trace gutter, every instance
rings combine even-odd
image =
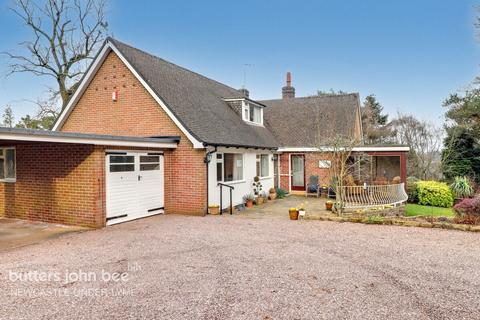
[[[211,143],[205,142],[202,144],[206,147],[211,146],[217,148],[217,147],[236,148],[255,149],[261,149],[274,150],[278,150],[278,147],[274,147],[258,146],[249,145],[231,144],[227,144],[223,143],[221,144],[215,143]]]

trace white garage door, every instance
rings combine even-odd
[[[163,154],[159,153],[135,152],[109,152],[106,156],[106,207],[107,225],[123,222],[156,214],[163,213],[164,205],[164,163]]]

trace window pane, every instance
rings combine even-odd
[[[216,154],[216,159],[220,160],[223,159],[223,154]]]
[[[262,177],[270,176],[269,175],[269,156],[267,155],[261,155],[261,171]]]
[[[6,159],[6,167],[5,178],[10,179],[15,179],[16,175],[15,174],[15,150],[13,149],[7,149],[6,151],[5,149]]]
[[[140,170],[143,171],[153,171],[160,170],[160,164],[158,163],[150,163],[148,164],[141,164],[140,166]]]
[[[217,181],[220,182],[222,181],[222,164],[223,163],[219,162],[217,164]]]
[[[255,107],[251,106],[248,108],[250,109],[249,116],[249,120],[253,122],[254,120],[254,108]]]
[[[256,123],[261,123],[261,108],[259,107],[254,106],[250,106],[250,118],[249,120]]]
[[[4,159],[0,159],[0,179],[5,179],[5,168],[4,163],[5,165]]]
[[[257,161],[256,164],[256,176],[261,176],[260,165],[260,161]]]
[[[110,156],[110,163],[114,164],[123,163],[134,163],[134,156]]]
[[[226,154],[228,153],[224,154],[224,181],[228,182],[229,181],[243,180],[243,158],[241,154]]]
[[[124,165],[110,165],[110,172],[133,172],[134,170],[134,165],[132,164],[126,164]]]
[[[140,156],[140,162],[143,163],[159,163],[160,161],[160,157],[158,156]]]

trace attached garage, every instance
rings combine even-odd
[[[16,218],[74,225],[79,225],[97,228],[164,212],[165,176],[164,153],[177,148],[180,137],[163,137],[149,138],[110,136],[43,131],[0,128],[0,150],[7,150],[4,158],[0,157],[0,174],[4,170],[4,175],[0,177],[0,217]]]
[[[106,215],[107,225],[123,222],[164,212],[164,164],[163,153],[159,152],[147,152],[133,151],[127,152],[107,151],[106,158]]]

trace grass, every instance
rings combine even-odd
[[[454,215],[452,208],[446,208],[438,207],[426,206],[415,204],[407,204],[406,207],[406,216],[438,216],[453,217]]]

